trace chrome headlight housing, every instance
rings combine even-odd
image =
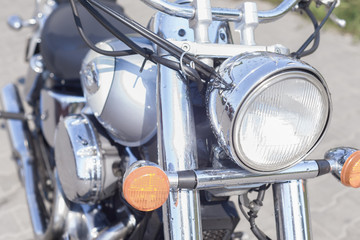
[[[271,172],[285,169],[297,163],[306,157],[317,144],[323,135],[329,121],[331,105],[329,93],[325,82],[320,74],[312,67],[298,60],[286,56],[270,53],[258,52],[236,56],[228,59],[219,67],[218,71],[224,82],[215,81],[209,85],[208,94],[208,111],[214,132],[220,143],[230,156],[238,165],[254,172]]]

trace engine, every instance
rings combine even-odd
[[[121,161],[116,147],[103,135],[97,131],[89,117],[82,114],[65,117],[59,122],[55,138],[55,154],[56,164],[62,188],[67,198],[71,201],[79,203],[91,203],[105,198],[112,195],[116,189],[116,184],[118,180],[117,172],[113,171],[114,167]]]

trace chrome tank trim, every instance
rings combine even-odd
[[[158,123],[158,140],[159,162],[162,168],[166,171],[173,171],[188,170],[197,168],[197,158],[194,120],[192,107],[189,94],[188,83],[179,73],[164,66],[160,65],[158,70],[159,74],[157,89]],[[202,233],[200,209],[200,197],[198,191],[188,190],[171,191],[168,200],[163,206],[164,235],[165,239],[202,239]]]
[[[307,196],[306,180],[296,180],[288,182],[273,184],[273,191],[274,205],[276,224],[277,235],[277,239],[283,239],[290,240],[301,239],[308,240],[312,239],[312,235],[311,226],[309,206]]]
[[[95,116],[99,116],[102,112],[104,108],[106,102],[111,88],[115,73],[115,58],[110,56],[101,55],[94,51],[90,50],[85,57],[82,63],[80,74],[81,83],[83,88],[84,95],[86,98],[88,104],[91,108]],[[89,92],[88,81],[88,76],[86,76],[87,70],[88,65],[95,65],[97,68],[96,72],[99,75],[95,76],[99,85],[97,92]],[[115,50],[107,43],[101,42],[96,44],[96,46],[104,50],[111,51]]]
[[[112,57],[100,55],[92,51],[90,51],[84,60],[81,72],[81,79],[85,97],[95,116],[115,141],[125,146],[135,147],[144,144],[154,137],[156,133],[156,98],[155,94],[156,88],[156,65],[148,60],[143,67],[144,58],[139,55],[134,55],[118,57]],[[107,46],[108,49],[119,50],[125,50],[129,49],[125,44],[115,38],[104,42],[99,43],[98,46]],[[134,37],[131,39],[144,48],[152,48],[151,43],[144,38],[138,37]],[[141,72],[139,70],[143,68]]]

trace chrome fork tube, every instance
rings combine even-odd
[[[307,240],[312,239],[311,225],[309,209],[308,203],[307,196],[306,180],[294,180],[288,182],[273,184],[273,194],[275,211],[276,225],[277,235],[277,239],[284,239],[289,240],[302,239]]]
[[[193,169],[197,168],[197,160],[195,130],[192,108],[190,101],[188,85],[185,79],[179,73],[160,64],[158,73],[157,90],[158,133],[158,141],[159,163],[165,171],[177,171]],[[165,239],[201,239],[202,237],[199,195],[196,190],[175,190],[171,192],[167,201],[163,206],[163,215],[164,233]]]
[[[35,169],[36,167],[31,149],[28,135],[29,131],[27,122],[23,122],[19,120],[8,120],[6,121],[15,159],[20,166],[20,173],[25,189],[26,197],[33,229],[36,239],[40,239],[44,240],[51,239],[57,239],[62,235],[65,225],[65,221],[68,209],[60,189],[60,185],[56,173],[53,208],[52,206],[53,211],[49,222],[46,221],[46,214],[39,190],[38,191]],[[17,88],[14,84],[9,84],[2,89],[1,92],[3,106],[5,111],[17,113],[23,113],[23,108]]]

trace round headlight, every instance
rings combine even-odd
[[[220,142],[234,160],[239,165],[251,171],[260,172],[269,172],[282,170],[291,166],[302,160],[317,145],[325,130],[330,116],[330,98],[324,81],[319,73],[313,68],[300,61],[281,55],[266,53],[252,53],[227,59],[218,69],[222,79],[232,86],[224,89],[220,82],[214,85],[209,91],[209,114],[216,134],[219,138]]]

